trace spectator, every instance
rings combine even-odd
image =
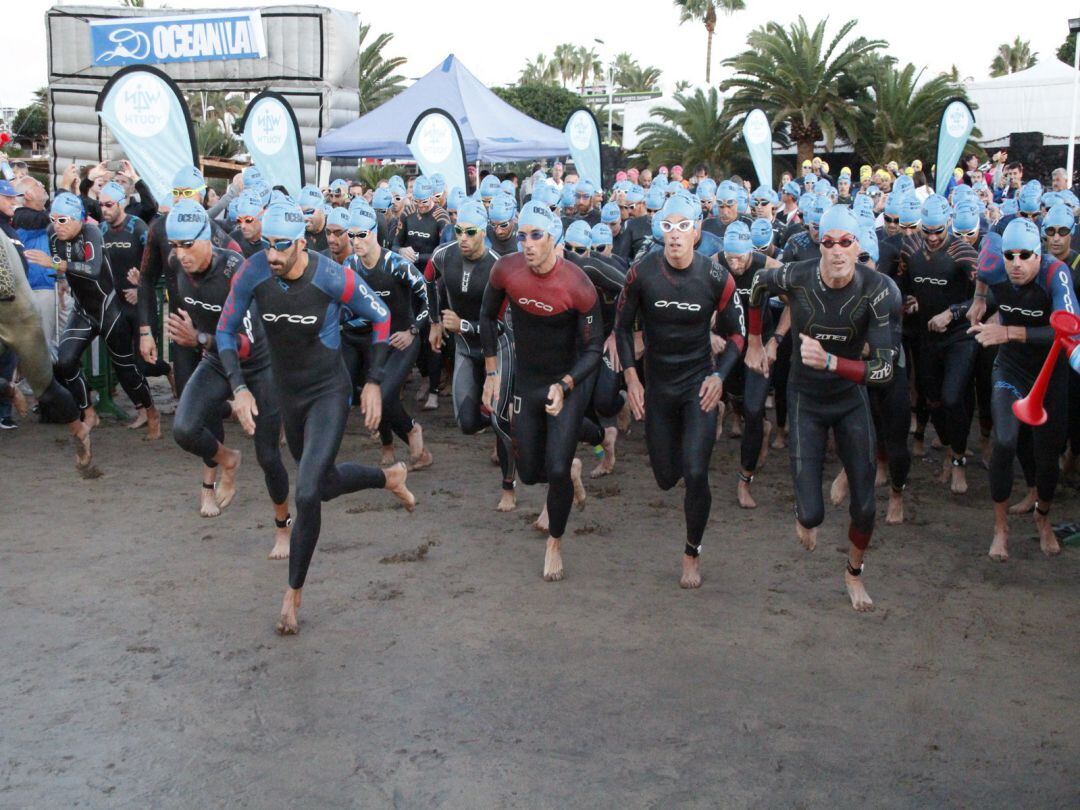
[[[47,346],[54,362],[56,362],[59,336],[70,315],[72,300],[71,296],[66,294],[66,284],[60,282],[59,287],[52,267],[28,263],[28,280],[36,308],[40,316]],[[15,189],[21,196],[21,207],[14,212],[12,222],[25,249],[37,249],[47,254],[51,253],[47,232],[49,223],[48,208],[48,195],[43,185],[33,177],[27,176],[15,181]]]

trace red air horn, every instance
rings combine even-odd
[[[1055,333],[1054,341],[1043,366],[1028,396],[1012,404],[1012,411],[1020,421],[1031,426],[1041,425],[1047,421],[1047,413],[1043,405],[1046,392],[1060,353],[1063,348],[1070,352],[1070,362],[1075,369],[1080,363],[1080,352],[1076,351],[1080,343],[1080,317],[1064,310],[1052,312],[1050,323]]]

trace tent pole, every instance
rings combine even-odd
[[[1074,184],[1073,174],[1074,162],[1074,148],[1076,132],[1078,78],[1080,78],[1080,34],[1074,46],[1074,62],[1073,89],[1071,122],[1067,156],[1067,180],[1070,190]]]

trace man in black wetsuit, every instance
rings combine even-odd
[[[1068,267],[1051,255],[1043,255],[1039,227],[1029,220],[1019,218],[1009,223],[1003,235],[987,234],[980,253],[976,288],[968,316],[972,332],[981,346],[1000,346],[993,368],[993,447],[990,465],[990,489],[994,507],[995,528],[989,556],[999,561],[1008,560],[1008,501],[1011,491],[1018,444],[1029,440],[1034,459],[1037,497],[1033,510],[1043,553],[1056,556],[1061,551],[1049,515],[1059,476],[1059,457],[1065,445],[1068,422],[1068,362],[1063,354],[1052,374],[1044,399],[1045,421],[1036,427],[1021,425],[1012,409],[1014,403],[1028,394],[1045,361],[1055,336],[1049,318],[1057,310],[1078,314],[1073,279]],[[987,294],[992,293],[1000,315],[1000,323],[982,322],[987,310]]]
[[[50,223],[48,234],[51,256],[39,250],[26,251],[26,258],[34,263],[51,266],[57,276],[67,279],[74,301],[74,307],[59,344],[56,372],[83,412],[83,421],[94,428],[99,421],[90,398],[90,390],[81,367],[82,354],[96,336],[100,336],[105,344],[122,388],[136,407],[145,411],[149,438],[160,438],[160,417],[154,405],[147,382],[135,362],[132,335],[116,301],[111,270],[103,251],[101,230],[97,225],[86,222],[81,199],[65,191],[55,198],[50,209]]]
[[[236,490],[236,477],[242,453],[224,445],[221,417],[233,392],[218,354],[214,336],[233,276],[244,258],[238,253],[212,246],[208,214],[194,200],[183,200],[172,208],[165,227],[173,250],[169,260],[180,265],[176,275],[182,302],[178,312],[172,314],[167,326],[170,339],[179,345],[200,350],[203,356],[178,402],[173,428],[175,441],[185,450],[201,458],[207,468],[221,467],[222,475],[215,492],[214,481],[204,482],[200,494],[200,510],[203,516],[215,516],[232,501]],[[280,414],[269,366],[269,357],[262,325],[253,307],[245,317],[243,331],[238,334],[238,350],[244,382],[253,394],[258,412],[255,418],[255,450],[274,507],[275,535],[271,559],[287,559],[289,551],[288,475],[282,463],[279,450]]]
[[[512,511],[516,506],[515,477],[510,411],[513,380],[513,343],[509,326],[504,320],[498,323],[498,369],[503,388],[498,397],[497,409],[489,412],[482,406],[481,397],[485,377],[483,352],[479,331],[481,305],[492,267],[499,258],[495,251],[484,247],[485,232],[489,233],[488,213],[497,211],[506,195],[499,195],[492,201],[489,212],[476,200],[461,203],[454,228],[456,240],[437,249],[429,264],[434,299],[430,300],[431,342],[438,352],[449,335],[454,343],[454,367],[452,387],[455,420],[465,435],[474,435],[490,423],[498,438],[496,450],[502,474],[502,489],[497,511]],[[499,214],[506,215],[505,207]]]
[[[564,231],[574,221],[583,220],[587,222],[590,228],[601,221],[600,212],[593,206],[593,201],[596,191],[593,182],[588,180],[579,180],[574,189],[574,203],[571,212],[563,218]]]
[[[239,251],[245,258],[249,258],[256,253],[265,249],[265,242],[262,237],[262,230],[261,217],[266,206],[261,195],[255,191],[245,191],[238,199],[236,210],[237,216],[237,226],[230,234],[231,239],[239,246]]]
[[[326,222],[325,231],[327,239],[327,248],[321,252],[338,264],[343,264],[352,252],[352,245],[348,233],[350,218],[349,209],[339,208],[333,208],[326,216]]]
[[[276,630],[281,634],[297,634],[301,593],[321,527],[321,503],[346,493],[377,487],[388,489],[411,510],[416,501],[405,485],[407,471],[402,463],[384,470],[357,464],[334,464],[348,415],[352,387],[340,352],[340,324],[343,307],[372,324],[373,354],[360,400],[368,431],[377,428],[382,413],[379,386],[389,331],[389,312],[355,273],[304,247],[305,220],[298,205],[281,203],[269,206],[262,220],[268,248],[243,263],[234,276],[215,335],[219,357],[233,392],[233,409],[246,432],[254,434],[258,407],[253,393],[248,389],[241,363],[239,336],[252,303],[256,303],[265,330],[288,446],[298,466],[295,494],[296,515],[290,536],[289,582]]]
[[[619,360],[626,382],[630,407],[636,420],[645,419],[646,442],[654,475],[661,490],[671,489],[682,478],[685,482],[684,506],[686,535],[680,587],[697,588],[701,583],[699,554],[711,507],[708,468],[716,433],[716,410],[723,394],[724,380],[741,358],[745,334],[743,312],[732,276],[693,249],[699,236],[701,209],[698,200],[686,192],[678,192],[665,203],[660,224],[665,236],[663,250],[650,253],[631,267],[617,305],[615,332]],[[639,319],[644,333],[647,389],[643,385],[636,368],[633,331]],[[713,316],[716,330],[727,342],[720,356],[714,356],[710,334]]]
[[[875,464],[873,423],[865,386],[888,383],[894,363],[887,288],[878,274],[856,263],[861,251],[856,237],[860,224],[847,206],[832,206],[820,221],[822,257],[758,271],[750,297],[748,366],[762,373],[768,370],[761,341],[762,309],[769,295],[787,295],[791,312],[792,332],[800,337],[798,351],[793,349],[789,386],[790,450],[796,500],[796,532],[805,549],[816,548],[816,528],[824,519],[822,472],[828,433],[832,429],[838,454],[848,475],[851,493],[848,561],[844,580],[853,607],[858,611],[872,610],[872,603],[861,578],[863,557],[873,532]]]
[[[322,252],[327,249],[328,243],[325,231],[327,221],[324,209],[324,200],[322,194],[317,186],[309,184],[303,187],[300,191],[297,200],[304,214],[306,222],[306,240],[310,250]]]
[[[490,243],[490,249],[499,257],[513,253],[517,251],[517,244],[515,232],[517,209],[513,198],[505,194],[499,194],[494,197],[487,211],[487,236]],[[437,318],[438,313],[432,313]]]
[[[564,575],[560,546],[572,502],[584,504],[585,495],[580,476],[581,464],[573,457],[591,391],[589,382],[600,360],[602,341],[600,305],[595,289],[583,271],[557,256],[556,246],[562,235],[562,223],[547,205],[533,201],[524,206],[518,218],[518,238],[523,251],[501,258],[493,267],[480,312],[480,331],[485,361],[486,377],[482,396],[484,405],[494,412],[500,405],[501,377],[498,366],[499,322],[506,304],[510,310],[514,333],[513,435],[519,477],[528,485],[546,481],[549,526],[544,568],[545,581],[559,581]]]
[[[382,418],[379,428],[382,450],[382,464],[388,465],[394,462],[393,440],[395,435],[407,444],[410,456],[408,464],[410,471],[430,467],[434,460],[424,444],[423,429],[404,409],[401,393],[410,370],[416,362],[420,351],[421,334],[428,323],[427,287],[424,278],[411,263],[397,253],[383,249],[377,240],[377,214],[361,200],[350,207],[350,236],[354,252],[346,261],[345,267],[353,270],[379,298],[390,314],[389,346],[383,364],[381,381],[382,403]],[[360,379],[359,369],[354,365],[349,370],[355,381]],[[353,318],[345,324],[352,328],[359,326]],[[367,362],[361,355],[358,359],[366,366]]]
[[[159,279],[164,277],[166,292],[170,303],[178,301],[176,280],[173,270],[169,267],[168,258],[171,251],[165,230],[165,216],[159,216],[150,224],[138,280],[139,351],[144,361],[152,365],[158,361],[158,348],[150,330],[156,319],[157,294],[156,287]],[[176,204],[182,199],[205,200],[207,185],[201,173],[194,165],[180,169],[174,177],[171,204]],[[177,397],[180,393],[199,361],[198,351],[173,345],[170,349]],[[215,220],[211,218],[211,241],[217,246],[240,252],[240,247]],[[264,202],[269,199],[269,190],[263,185],[265,193]]]

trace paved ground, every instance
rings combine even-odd
[[[32,423],[1,436],[0,584],[7,613],[0,639],[7,654],[0,686],[0,806],[7,807],[797,807],[1076,807],[1079,803],[1080,552],[1072,548],[1053,561],[1041,556],[1028,518],[1016,521],[1011,562],[997,565],[985,556],[991,529],[985,473],[972,466],[970,495],[957,499],[932,482],[938,461],[915,463],[907,526],[880,528],[868,557],[867,580],[879,610],[863,617],[850,610],[842,587],[844,512],[830,510],[816,553],[804,553],[793,538],[786,456],[774,455],[754,485],[762,507],[750,514],[734,504],[736,442],[722,439],[713,460],[713,512],[704,555],[705,585],[696,593],[676,587],[682,544],[681,491],[658,492],[645,461],[640,427],[623,443],[617,475],[589,485],[590,503],[571,518],[566,545],[568,579],[555,585],[540,581],[544,539],[529,527],[542,499],[540,488],[522,488],[518,513],[496,514],[498,472],[487,461],[490,440],[455,434],[446,407],[427,422],[436,465],[409,480],[422,503],[410,516],[379,492],[344,497],[325,506],[322,538],[306,588],[300,636],[281,640],[272,632],[285,582],[285,564],[266,561],[272,523],[253,452],[248,451],[238,501],[216,520],[197,516],[197,465],[170,440],[148,444],[113,424],[95,434],[100,479],[81,481],[72,469],[63,429]],[[377,448],[361,431],[349,431],[341,457],[375,461]],[[436,542],[419,562],[386,563],[384,558]],[[1058,518],[1080,517],[1071,489],[1061,500]]]

